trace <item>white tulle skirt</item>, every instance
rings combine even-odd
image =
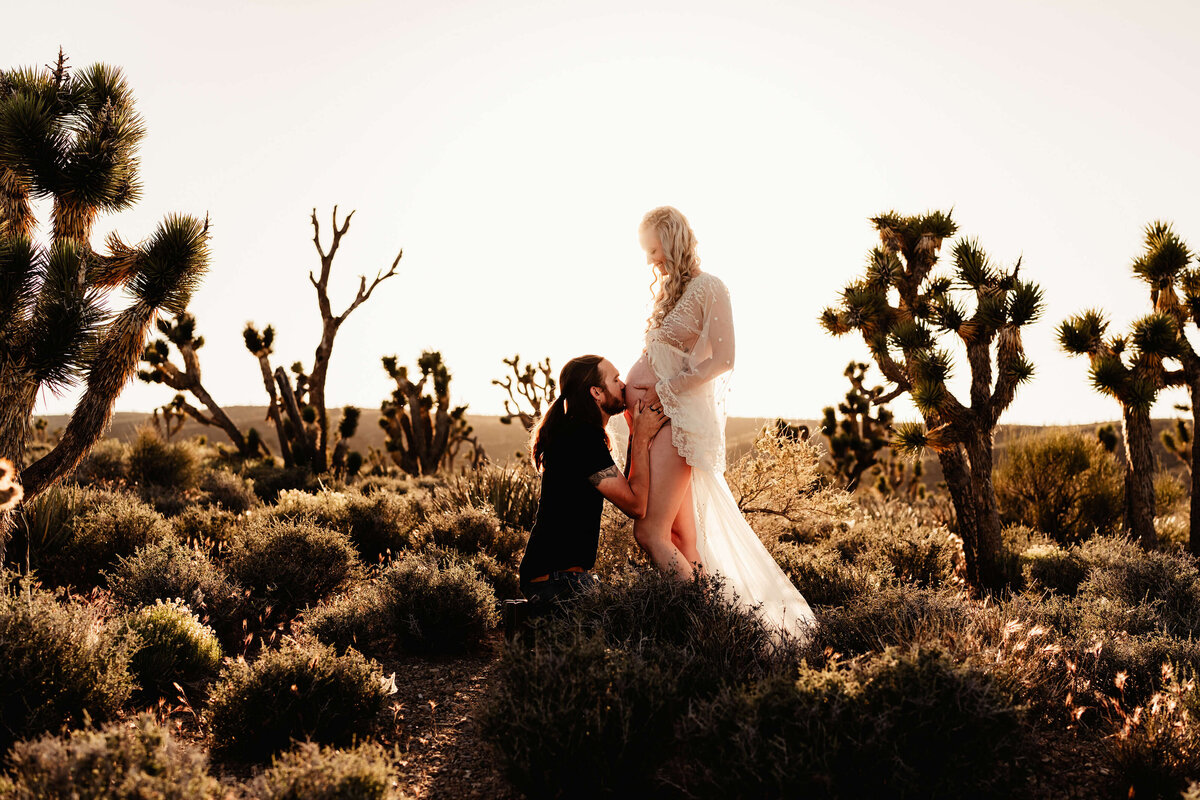
[[[709,573],[722,575],[726,594],[739,603],[755,608],[757,614],[776,631],[807,642],[816,625],[816,618],[809,605],[745,519],[723,476],[711,471],[692,468],[692,486],[698,534],[698,549],[702,564]]]

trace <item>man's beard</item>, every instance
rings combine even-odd
[[[605,414],[609,415],[610,417],[625,411],[626,405],[623,396],[610,394],[605,388],[605,395],[600,405]]]

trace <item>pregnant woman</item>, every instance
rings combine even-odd
[[[647,407],[661,407],[670,420],[650,446],[650,487],[645,518],[635,523],[635,538],[658,567],[687,580],[697,570],[721,574],[728,593],[735,593],[741,602],[757,606],[760,616],[779,631],[804,638],[816,622],[810,607],[747,523],[725,481],[724,392],[734,361],[734,331],[729,293],[722,281],[700,269],[695,236],[685,217],[673,207],[659,207],[646,214],[639,229],[640,242],[658,276],[654,307],[648,322],[644,352],[626,376],[626,404],[633,408],[642,399]]]

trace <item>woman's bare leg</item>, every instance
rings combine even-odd
[[[697,546],[698,538],[691,480],[689,479],[686,491],[682,499],[680,507],[672,524],[671,537],[674,545],[693,568],[698,568],[701,574],[705,574],[701,562]]]
[[[691,482],[691,467],[679,454],[671,441],[669,422],[655,437],[650,448],[650,485],[646,516],[634,523],[634,536],[640,546],[645,550],[657,567],[682,579],[690,580],[692,576],[691,563],[672,541],[672,528]]]

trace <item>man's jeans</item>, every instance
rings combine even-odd
[[[553,601],[568,599],[598,586],[600,582],[595,575],[589,572],[556,571],[549,573],[548,580],[536,582],[521,581],[520,590],[530,602],[545,607]]]

